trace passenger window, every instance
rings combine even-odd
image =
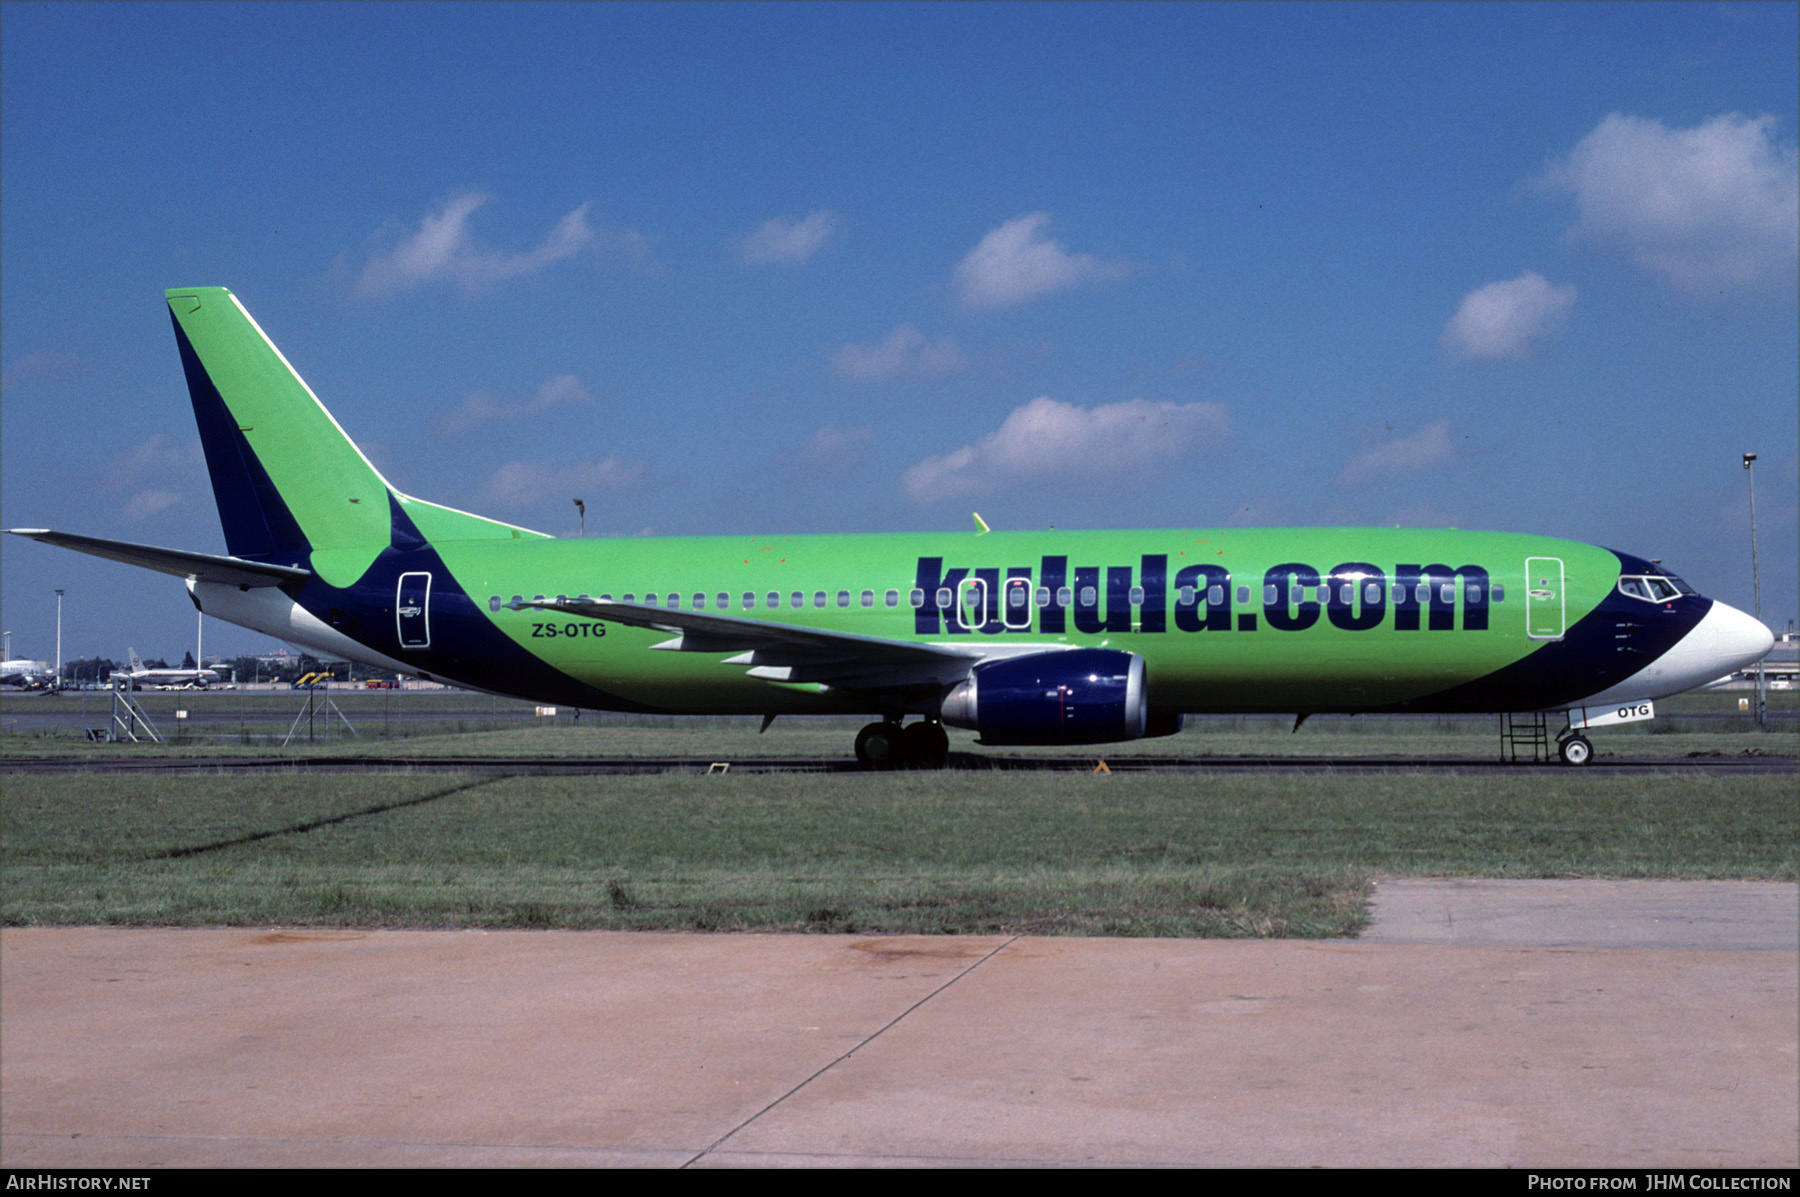
[[[1215,606],[1223,606],[1226,601],[1226,594],[1223,586],[1212,586],[1208,592],[1208,604]]]
[[[790,607],[793,609],[803,609],[804,605],[805,597],[803,592],[796,591],[790,593]]]
[[[1370,582],[1365,584],[1363,601],[1366,606],[1371,606],[1381,601],[1381,595],[1382,587],[1380,583]]]
[[[645,605],[652,606],[658,605],[658,595],[654,592],[647,592],[644,597],[644,601]]]
[[[1495,603],[1501,602],[1504,598],[1504,585],[1496,583],[1490,587],[1490,602]]]
[[[1140,586],[1136,586],[1131,588],[1128,594],[1128,603],[1134,607],[1141,607],[1144,603],[1145,593],[1144,588]]]
[[[865,589],[861,594],[860,599],[862,608],[872,608],[875,604],[875,595],[873,591]]]
[[[1097,604],[1097,590],[1093,587],[1083,587],[1080,592],[1080,605],[1091,608]]]
[[[488,604],[489,610],[496,613],[501,609],[502,603],[501,596],[495,595],[490,597]]]
[[[1241,605],[1247,605],[1250,601],[1250,588],[1247,586],[1239,586],[1237,589],[1237,602]]]
[[[1191,586],[1183,586],[1180,590],[1178,596],[1178,601],[1182,606],[1195,605],[1197,592],[1195,587]]]
[[[1445,583],[1440,585],[1439,593],[1441,602],[1447,604],[1455,603],[1455,589],[1453,584]]]
[[[716,597],[717,609],[722,612],[730,610],[730,594],[721,591]]]
[[[936,604],[939,609],[946,609],[950,607],[952,598],[950,589],[946,588],[941,588],[937,591],[936,600]]]
[[[667,597],[666,602],[667,608],[671,610],[679,610],[681,603],[681,596],[676,592],[670,592]]]
[[[754,609],[756,602],[756,595],[752,592],[744,592],[741,596],[741,608],[746,611]]]
[[[766,594],[766,605],[768,609],[778,609],[780,605],[780,593],[772,591]]]
[[[1058,588],[1057,595],[1057,605],[1066,608],[1073,604],[1073,592],[1071,588],[1066,587]]]
[[[1044,587],[1038,587],[1034,594],[1034,605],[1039,608],[1043,608],[1048,606],[1050,602],[1050,592],[1048,588]]]
[[[1264,602],[1265,606],[1272,606],[1278,602],[1279,595],[1278,588],[1271,584],[1264,587]]]
[[[910,606],[915,609],[923,608],[925,596],[923,590],[916,588],[910,591],[909,600]]]
[[[886,591],[885,600],[886,606],[890,608],[897,607],[899,600],[899,592],[893,588]]]
[[[1024,586],[1013,586],[1008,589],[1008,606],[1014,609],[1021,609],[1025,607],[1029,591]]]
[[[827,605],[827,594],[823,591],[814,592],[813,605],[816,609],[824,609]]]
[[[635,603],[635,598],[632,593],[626,593],[622,595],[622,601],[626,603]]]
[[[696,593],[692,595],[692,609],[697,611],[706,609],[706,596],[702,593]]]
[[[850,595],[848,591],[844,590],[840,590],[837,594],[837,606],[840,608],[846,608],[850,606]]]
[[[1482,595],[1481,586],[1471,584],[1466,587],[1465,592],[1465,600],[1470,603],[1480,603]]]

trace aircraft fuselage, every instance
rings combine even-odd
[[[720,662],[731,653],[657,652],[669,632],[510,604],[592,596],[658,610],[699,611],[894,640],[956,646],[985,660],[1039,647],[1110,647],[1142,655],[1153,709],[1178,713],[1253,711],[1513,711],[1666,696],[1719,675],[1711,661],[1694,673],[1655,664],[1721,605],[1686,590],[1652,602],[1620,591],[1620,576],[1663,575],[1648,562],[1580,543],[1514,534],[1353,529],[1229,530],[472,541],[386,552],[348,589],[311,581],[297,590],[300,606],[337,634],[308,647],[392,668],[524,697],[602,708],[725,714],[884,710],[894,703],[851,688],[769,682]],[[235,587],[200,591],[204,609],[291,639],[304,635],[290,613],[272,616],[231,600]]]

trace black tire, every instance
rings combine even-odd
[[[879,722],[866,725],[855,738],[855,756],[866,770],[891,770],[903,767],[905,762],[905,747],[901,727],[898,723]]]
[[[948,759],[949,743],[948,736],[941,724],[935,721],[927,720],[907,726],[903,733],[903,742],[908,765],[913,768],[934,770],[944,768]]]
[[[1586,766],[1592,760],[1593,750],[1591,743],[1584,737],[1578,735],[1565,738],[1559,745],[1559,757],[1565,765],[1576,767]]]

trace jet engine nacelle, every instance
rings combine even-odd
[[[943,698],[942,723],[979,732],[982,745],[1043,745],[1115,742],[1143,737],[1151,720],[1147,709],[1143,657],[1122,650],[1078,649],[1038,653],[980,664]]]

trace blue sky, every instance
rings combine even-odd
[[[567,535],[584,498],[589,535],[968,530],[972,510],[1001,528],[1403,524],[1541,532],[1659,557],[1711,596],[1752,607],[1748,490],[1739,455],[1755,450],[1764,616],[1778,628],[1800,610],[1800,317],[1796,311],[1797,5],[1132,5],[3,4],[0,13],[0,519],[108,537],[223,552],[161,289],[229,285],[388,479],[409,493]],[[17,657],[53,655],[54,587],[65,587],[64,656],[180,656],[195,622],[179,583],[10,538],[0,539],[0,611]],[[269,639],[208,620],[207,652],[260,651]]]

